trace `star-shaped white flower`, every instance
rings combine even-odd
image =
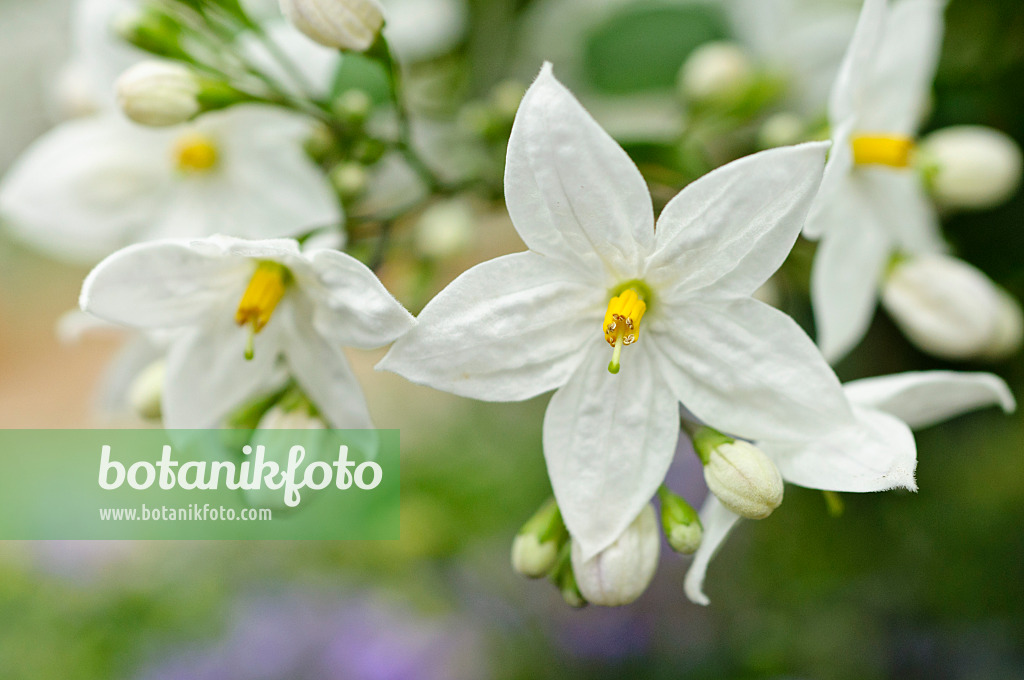
[[[837,380],[812,343],[788,316],[749,297],[779,266],[792,248],[821,175],[827,144],[819,143],[773,150],[739,160],[694,182],[668,204],[655,225],[650,195],[638,168],[555,78],[547,64],[522,101],[509,142],[505,181],[506,200],[513,223],[530,251],[497,258],[468,270],[426,306],[415,329],[398,341],[379,366],[420,383],[465,396],[492,401],[522,400],[556,388],[544,421],[544,451],[554,492],[569,531],[582,547],[582,559],[588,559],[615,541],[650,499],[665,476],[679,437],[679,401],[710,426],[746,438],[801,439],[848,426],[854,418]]]
[[[132,124],[115,111],[64,123],[37,140],[13,166],[0,185],[0,211],[16,235],[62,259],[92,263],[121,247],[138,241],[178,237],[200,237],[225,232],[255,239],[294,235],[341,222],[340,204],[323,172],[306,156],[302,144],[310,129],[305,119],[271,107],[243,106],[205,115],[193,123],[169,129],[153,129]]]
[[[327,249],[301,252],[296,241],[287,239],[252,241],[216,236],[201,240],[170,240],[130,246],[108,257],[91,272],[84,283],[80,301],[82,309],[106,320],[149,331],[172,331],[167,359],[163,408],[164,425],[169,429],[213,427],[248,398],[278,382],[285,369],[315,404],[330,425],[339,428],[372,428],[363,395],[342,351],[342,345],[364,349],[386,345],[413,326],[414,320],[368,268],[347,254]]]
[[[912,161],[915,135],[927,108],[941,45],[944,3],[940,0],[901,0],[890,9],[888,0],[866,0],[858,24],[833,88],[828,110],[833,142],[821,189],[808,217],[804,233],[810,238],[822,238],[812,271],[812,295],[820,347],[829,360],[841,359],[863,337],[874,313],[885,269],[893,253],[916,254],[944,251],[937,216]]]
[[[902,451],[903,462],[896,460],[896,468],[909,466],[912,473],[915,458],[914,442],[908,428],[921,429],[978,408],[997,405],[1007,412],[1014,410],[1015,402],[1010,390],[1001,379],[991,374],[932,371],[906,373],[854,381],[843,386],[860,422],[893,444],[891,448]],[[768,440],[757,441],[757,446],[775,462],[785,480],[804,487],[843,492],[862,492],[881,491],[906,484],[894,483],[893,459],[882,450],[868,446],[860,447],[852,439],[830,436],[817,441],[797,443]],[[704,530],[703,539],[685,579],[686,594],[693,602],[706,605],[709,601],[703,590],[707,566],[741,516],[725,508],[714,495],[709,495],[700,514]]]

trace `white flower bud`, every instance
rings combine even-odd
[[[511,559],[513,569],[521,575],[530,578],[539,578],[548,574],[557,562],[559,547],[557,542],[553,540],[541,542],[539,534],[533,532],[517,534],[512,544]]]
[[[807,133],[807,127],[805,121],[797,115],[787,112],[781,112],[771,116],[765,120],[758,132],[758,143],[764,149],[792,145],[802,141]]]
[[[882,295],[883,304],[908,339],[924,351],[945,359],[964,359],[982,356],[1000,342],[1000,323],[1006,313],[1006,303],[1001,298],[1000,289],[980,271],[963,261],[950,256],[930,254],[908,259],[896,265],[885,282]]]
[[[732,440],[719,434],[717,440],[706,447],[695,437],[695,446],[705,462],[704,475],[709,489],[725,507],[739,515],[751,519],[765,519],[782,503],[784,491],[783,480],[777,467],[761,450],[749,443],[741,440]]]
[[[696,552],[703,540],[703,528],[698,515],[694,508],[681,497],[662,487],[659,491],[658,495],[661,502],[661,515],[662,527],[671,548],[682,554],[691,554]]]
[[[921,156],[927,164],[926,168],[935,174],[929,176],[932,191],[937,201],[949,207],[982,209],[996,206],[1010,198],[1020,185],[1024,164],[1021,149],[1011,137],[997,130],[981,126],[955,126],[939,130],[925,137],[920,144]]]
[[[156,419],[161,417],[162,411],[162,395],[165,383],[166,369],[166,361],[161,359],[152,363],[140,372],[131,383],[128,394],[128,400],[131,407],[136,414],[145,419]]]
[[[276,404],[268,410],[259,421],[258,429],[269,430],[309,430],[326,429],[326,424],[320,417],[310,414],[306,408],[299,408],[287,410]]]
[[[282,11],[292,24],[308,37],[317,42],[328,47],[361,51],[368,49],[376,39],[384,22],[382,6],[375,0],[280,0],[280,6]]]
[[[574,540],[572,544],[571,559],[574,575],[580,591],[588,602],[603,606],[618,606],[631,603],[645,591],[653,577],[658,563],[660,540],[657,519],[653,508],[649,503],[613,544],[588,560],[582,560],[582,547]]]
[[[984,353],[984,358],[992,360],[1001,360],[1017,352],[1021,347],[1024,336],[1024,314],[1018,301],[1005,290],[999,289],[1000,308],[998,313],[995,333],[993,339]]]
[[[459,253],[467,248],[473,236],[474,216],[472,208],[464,199],[453,199],[436,203],[425,209],[415,227],[414,238],[417,250],[426,256],[440,259]]]
[[[199,80],[195,73],[185,66],[173,62],[145,61],[128,68],[118,79],[116,85],[118,104],[128,118],[143,125],[158,127],[176,125],[188,120],[201,111],[198,97],[201,89]]]
[[[731,103],[738,99],[753,82],[755,75],[753,66],[749,58],[741,48],[734,43],[724,42],[711,42],[700,46],[690,54],[680,71],[679,78],[679,88],[685,99],[697,102],[710,103]]]

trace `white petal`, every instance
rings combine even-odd
[[[543,432],[544,453],[555,496],[569,532],[581,546],[584,560],[591,558],[614,541],[650,500],[663,480],[673,457],[679,435],[678,402],[657,375],[654,360],[641,344],[624,349],[620,373],[613,375],[606,370],[611,351],[602,337],[591,344],[585,360],[567,384],[552,397],[545,416]]]
[[[775,439],[799,439],[826,433],[852,421],[852,415],[837,379],[809,338],[791,318],[774,308],[749,298],[726,300],[695,301],[658,310],[657,327],[652,323],[650,332],[639,341],[655,344],[659,358],[658,369],[670,386],[678,400],[704,423],[723,432],[750,440]]]
[[[333,428],[368,429],[373,427],[361,386],[353,374],[339,342],[331,342],[315,329],[311,318],[312,306],[310,302],[297,297],[289,307],[284,318],[277,320],[285,325],[287,335],[285,350],[286,360],[298,384],[316,405],[324,418]]]
[[[942,43],[944,0],[901,0],[893,5],[886,19],[883,40],[878,44],[864,93],[859,118],[860,130],[893,133],[912,136],[916,133],[928,106],[932,82],[935,75]]]
[[[684,586],[687,597],[694,603],[707,606],[710,602],[703,590],[706,573],[709,563],[721,546],[728,534],[739,520],[740,516],[725,508],[714,496],[709,494],[700,514],[703,531],[701,544],[685,577]]]
[[[0,212],[10,221],[10,227],[18,237],[60,258],[80,262],[93,262],[136,239],[158,215],[171,180],[171,167],[163,158],[168,138],[165,134],[130,125],[115,114],[64,123],[41,137],[23,154],[6,175],[0,188]]]
[[[871,67],[884,36],[886,18],[888,14],[888,0],[865,0],[857,25],[838,74],[830,96],[829,107],[829,117],[832,125],[837,126],[856,117],[862,108],[866,90],[868,86]]]
[[[875,218],[885,233],[889,234],[904,252],[916,254],[944,252],[948,249],[941,235],[940,223],[932,202],[926,192],[919,175],[916,171],[865,167],[858,169],[856,180],[865,199],[870,205]]]
[[[173,328],[197,323],[231,296],[240,298],[252,269],[252,263],[245,260],[212,256],[186,242],[164,241],[129,246],[111,255],[94,268],[85,280],[79,301],[82,309],[108,321],[139,328]]]
[[[379,347],[392,342],[413,327],[415,320],[387,290],[372,271],[353,257],[335,250],[319,250],[309,255],[315,279],[300,281],[306,291],[317,303],[313,312],[315,325],[320,333],[341,345],[366,349]],[[302,277],[301,273],[296,270],[296,277]]]
[[[837,203],[844,200],[843,194],[849,190],[854,163],[853,152],[850,140],[853,133],[852,122],[844,122],[833,129],[833,143],[829,150],[828,158],[819,190],[811,205],[803,230],[804,236],[810,239],[817,239],[843,220],[843,211],[837,208]]]
[[[856,425],[840,428],[819,438],[802,442],[761,440],[757,445],[774,460],[785,480],[805,487],[846,492],[873,492],[902,487],[915,491],[916,446],[910,429],[900,420],[880,411],[855,406]]]
[[[654,242],[653,210],[647,185],[633,162],[617,143],[595,122],[568,90],[553,77],[550,63],[545,65],[520,104],[509,142],[505,175],[505,192],[509,213],[516,228],[528,247],[535,252],[594,267],[604,267],[617,276],[633,276],[643,256],[649,252]]]
[[[839,194],[829,212],[838,222],[833,224],[820,242],[812,268],[811,292],[817,330],[817,342],[827,360],[833,362],[845,356],[866,334],[876,308],[884,269],[895,245],[891,236],[878,226],[867,198],[853,188]]]
[[[925,372],[911,372],[888,376],[864,379],[847,383],[843,388],[852,402],[884,411],[902,420],[915,429],[926,427],[975,409],[996,405],[1011,413],[1016,407],[1012,393],[1001,378],[989,373],[965,373],[949,371],[929,371]]]
[[[562,263],[529,251],[497,258],[466,271],[433,299],[419,315],[417,325],[396,343],[378,366],[416,382],[460,395],[488,401],[514,401],[528,398],[565,384],[583,359],[585,346],[595,338],[603,338],[602,324],[606,294],[605,289],[582,285],[570,279]]]
[[[682,190],[665,208],[657,221],[656,236],[657,248],[649,263],[647,281],[657,288],[672,287],[675,293],[714,286],[719,290],[744,295],[752,293],[783,263],[800,232],[808,209],[821,180],[828,143],[819,142],[768,150],[733,162],[706,175]]]
[[[254,359],[247,361],[244,356],[249,331],[234,324],[233,310],[224,307],[223,313],[213,316],[209,324],[198,328],[175,342],[169,350],[163,401],[163,422],[166,429],[194,429],[219,427],[227,415],[247,400],[273,388],[280,380],[277,361],[282,344],[279,324],[271,323],[255,339]]]

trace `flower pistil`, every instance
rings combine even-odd
[[[604,319],[603,327],[606,341],[614,348],[613,357],[608,367],[609,373],[618,374],[620,367],[619,361],[622,347],[636,342],[639,337],[639,325],[647,307],[645,302],[634,288],[627,288],[610,300]]]
[[[251,360],[253,356],[253,337],[267,325],[274,311],[284,294],[289,274],[287,268],[276,262],[262,261],[258,265],[242,297],[235,315],[235,321],[240,326],[251,324],[252,331],[246,348],[245,357]]]
[[[912,153],[915,147],[913,139],[905,136],[869,133],[856,135],[852,138],[851,143],[853,148],[854,162],[858,165],[883,165],[896,168],[906,168],[910,166]]]

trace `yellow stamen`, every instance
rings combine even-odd
[[[614,349],[613,356],[608,368],[609,372],[615,374],[619,372],[619,362],[622,348],[637,341],[639,337],[639,328],[640,322],[646,309],[646,304],[639,296],[636,290],[628,288],[610,300],[604,319],[603,328],[606,340]]]
[[[862,134],[853,136],[851,141],[854,157],[854,162],[859,165],[883,165],[896,168],[906,168],[910,166],[912,152],[915,146],[912,138],[896,135],[870,134]]]
[[[251,323],[252,331],[246,349],[245,355],[248,360],[253,358],[253,337],[268,324],[273,312],[285,293],[288,271],[284,266],[275,262],[264,261],[259,263],[243,295],[235,315],[235,321],[240,326]]]
[[[175,141],[173,151],[175,163],[178,170],[185,173],[202,173],[210,171],[217,165],[219,157],[218,149],[214,140],[207,136],[196,132],[188,132],[180,137]]]

